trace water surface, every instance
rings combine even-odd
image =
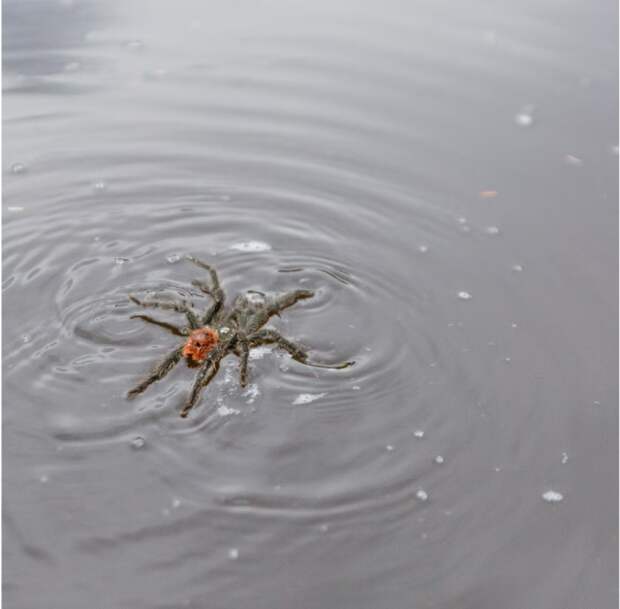
[[[4,599],[7,607],[162,609],[472,608],[617,608],[617,214],[618,192],[617,5],[610,1],[416,2],[201,2],[4,0],[4,277],[4,528]],[[194,373],[182,365],[134,402],[125,400],[126,390],[175,344],[175,338],[129,317],[137,311],[126,294],[150,289],[196,296],[189,282],[201,273],[182,258],[191,253],[216,264],[229,296],[247,289],[275,292],[300,287],[317,290],[317,297],[290,310],[273,324],[324,360],[356,359],[355,367],[341,371],[309,369],[276,352],[259,352],[251,364],[251,385],[243,391],[237,385],[237,361],[232,357],[187,421],[177,415]]]

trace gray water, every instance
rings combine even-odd
[[[3,559],[4,606],[10,609],[292,609],[560,609],[614,609],[618,604],[617,222],[618,188],[617,2],[581,0],[318,2],[255,1],[4,1],[3,233],[4,241]],[[201,273],[182,258],[191,253],[215,264],[229,297],[248,289],[277,292],[304,286],[318,293],[272,323],[284,334],[308,346],[316,360],[356,359],[355,367],[339,371],[307,368],[281,353],[260,351],[252,361],[249,389],[238,388],[236,358],[230,358],[188,419],[177,416],[195,373],[182,364],[134,402],[124,393],[179,340],[136,319],[127,293],[159,290],[197,297],[189,282]]]

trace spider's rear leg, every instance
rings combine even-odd
[[[190,333],[185,329],[163,321],[157,320],[147,315],[141,315],[139,314],[130,316],[130,319],[140,319],[148,323],[156,325],[166,329],[176,336],[185,337]]]
[[[301,346],[285,338],[275,330],[269,329],[264,329],[249,337],[251,347],[268,344],[276,344],[278,348],[282,349],[288,352],[294,360],[306,365],[316,367],[332,369],[343,369],[353,365],[355,361],[347,361],[333,365],[309,361],[307,351]]]
[[[128,392],[126,397],[132,398],[143,392],[153,383],[163,378],[180,361],[182,354],[183,346],[179,346],[173,351],[153,370],[151,374]]]
[[[219,370],[219,365],[222,358],[223,354],[214,351],[202,365],[197,375],[189,397],[179,415],[184,418],[188,415],[189,411],[194,407],[200,396],[201,391],[207,386]]]
[[[189,325],[194,329],[199,328],[201,324],[195,314],[191,309],[188,303],[184,301],[182,302],[149,301],[141,300],[130,294],[129,299],[137,305],[147,308],[158,308],[164,310],[170,310],[186,314]]]

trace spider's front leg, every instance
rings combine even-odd
[[[190,395],[180,413],[181,417],[185,418],[197,402],[201,392],[211,381],[218,371],[220,362],[224,354],[218,350],[214,350],[208,357],[202,365],[198,373]]]
[[[172,324],[155,319],[147,315],[138,315],[140,314],[130,316],[130,319],[140,319],[148,323],[156,325],[161,327],[169,331],[176,336],[185,337],[189,334],[188,330],[184,328],[180,328]]]
[[[346,361],[339,364],[332,365],[309,361],[307,352],[303,347],[285,338],[277,331],[270,329],[265,329],[255,333],[249,337],[250,347],[269,344],[276,344],[278,348],[282,349],[288,352],[294,360],[306,365],[316,367],[332,369],[343,369],[353,365],[355,361]]]
[[[314,296],[314,292],[309,290],[300,289],[285,293],[272,299],[268,305],[268,311],[270,316],[277,315],[283,310],[292,306],[301,300],[311,298]]]
[[[173,351],[155,368],[151,374],[127,393],[127,398],[132,398],[143,392],[153,383],[163,378],[178,363],[182,356],[183,346],[179,346]]]
[[[225,295],[220,285],[219,278],[215,269],[210,265],[192,256],[187,256],[187,259],[201,268],[207,270],[210,275],[212,285],[210,286],[199,280],[192,281],[192,284],[200,289],[204,293],[212,297],[214,301],[212,305],[207,310],[201,319],[203,325],[207,325],[222,307],[225,299]]]
[[[184,301],[179,303],[180,302],[148,301],[140,300],[130,293],[129,299],[137,305],[147,308],[158,308],[164,310],[170,310],[186,314],[189,324],[191,328],[195,329],[200,327],[199,321],[195,314],[191,309],[188,303]]]

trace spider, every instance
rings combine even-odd
[[[147,377],[129,391],[127,397],[132,398],[144,392],[151,384],[164,378],[181,359],[185,358],[189,366],[199,366],[192,390],[179,414],[184,418],[196,404],[202,391],[216,375],[223,358],[233,352],[240,360],[240,386],[246,387],[248,379],[248,362],[250,350],[258,346],[273,344],[289,353],[293,359],[306,365],[334,369],[343,369],[353,365],[353,360],[332,365],[310,361],[304,348],[280,335],[276,330],[264,327],[271,317],[292,306],[299,301],[313,297],[313,291],[302,289],[267,298],[260,293],[251,291],[237,297],[231,307],[225,307],[225,296],[216,271],[212,266],[192,256],[185,258],[206,271],[210,274],[210,284],[200,280],[193,280],[192,284],[214,300],[203,314],[194,312],[192,304],[185,301],[140,300],[130,293],[129,299],[134,303],[143,307],[175,311],[186,315],[188,326],[181,327],[143,315],[132,315],[131,319],[138,318],[161,327],[186,340],[166,356]]]

